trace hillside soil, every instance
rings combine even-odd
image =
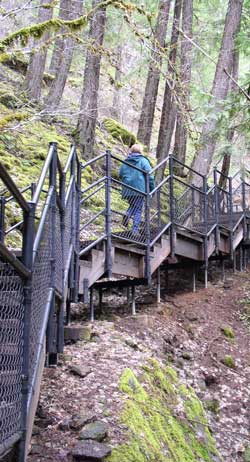
[[[220,270],[214,266],[208,289],[204,290],[201,276],[196,293],[192,292],[191,277],[184,273],[170,273],[168,290],[162,286],[162,302],[157,305],[154,285],[151,289],[137,288],[137,317],[131,317],[125,294],[116,291],[105,294],[102,312],[97,313],[97,319],[92,325],[83,320],[87,318],[87,309],[82,305],[75,306],[73,310],[74,323],[82,323],[90,329],[90,341],[82,341],[66,345],[64,354],[60,358],[58,367],[45,369],[39,403],[28,462],[53,461],[72,461],[71,452],[78,441],[79,432],[65,427],[65,420],[75,414],[90,412],[108,425],[109,431],[106,441],[113,448],[126,439],[126,428],[120,424],[119,418],[124,402],[124,396],[119,389],[120,377],[125,368],[131,368],[135,373],[139,373],[149,357],[154,357],[164,364],[171,363],[183,382],[194,387],[207,412],[210,429],[217,443],[218,449],[224,462],[242,462],[248,460],[250,445],[250,359],[249,355],[250,335],[250,304],[250,271],[232,273],[229,269],[223,282],[220,278]],[[74,374],[71,370],[72,365],[81,366],[84,377]],[[166,278],[162,272],[162,281]]]

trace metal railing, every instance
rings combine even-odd
[[[4,167],[0,163],[0,180],[5,186],[0,195],[0,338],[1,379],[0,430],[0,455],[19,440],[20,462],[24,462],[27,449],[27,435],[31,432],[32,416],[46,340],[47,360],[52,363],[63,348],[63,328],[68,301],[78,301],[79,259],[88,258],[92,248],[100,246],[105,252],[104,277],[112,277],[113,255],[113,243],[119,241],[124,246],[141,248],[141,254],[145,256],[145,280],[149,283],[151,279],[151,256],[153,247],[164,237],[169,239],[172,257],[175,253],[176,233],[196,234],[201,242],[206,271],[209,257],[208,248],[209,240],[213,234],[217,251],[219,227],[230,235],[230,251],[233,258],[234,233],[238,225],[243,221],[244,239],[248,235],[246,218],[250,212],[250,186],[245,177],[234,187],[234,178],[224,177],[224,188],[219,187],[221,172],[214,168],[213,185],[208,184],[208,178],[195,171],[172,156],[166,157],[161,163],[146,171],[108,151],[85,163],[80,163],[73,145],[64,168],[59,161],[56,143],[51,143],[48,155],[37,183],[29,186],[20,191]],[[142,189],[123,181],[120,173],[123,166],[143,176],[145,185]],[[179,166],[199,179],[200,188],[175,175]],[[15,223],[9,222],[10,210],[18,214]],[[153,187],[152,177],[161,178]],[[18,249],[12,249],[17,236]],[[161,170],[165,170],[166,175],[162,177]]]
[[[26,458],[28,439],[31,432],[33,416],[35,410],[41,370],[44,362],[44,348],[46,344],[48,362],[55,361],[57,353],[62,351],[64,342],[63,335],[64,314],[67,297],[76,298],[78,278],[79,238],[79,215],[81,180],[80,167],[75,148],[72,148],[64,170],[57,154],[57,145],[51,142],[48,155],[36,187],[32,185],[20,191],[9,175],[4,166],[0,164],[0,179],[5,186],[0,199],[0,332],[1,387],[0,422],[0,457],[19,440],[19,460],[23,462]],[[18,212],[20,218],[16,224],[11,226],[8,222],[7,206]],[[15,232],[19,233],[18,249],[13,248],[14,239],[10,239]],[[24,197],[24,193],[33,195],[29,200]]]

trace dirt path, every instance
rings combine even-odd
[[[104,299],[105,316],[107,320],[98,320],[91,327],[91,341],[78,343],[67,346],[57,369],[46,369],[43,382],[37,421],[32,442],[33,446],[29,458],[29,462],[50,461],[70,461],[70,451],[77,441],[77,433],[68,429],[60,430],[60,422],[73,415],[88,410],[107,423],[109,427],[109,445],[114,446],[124,439],[124,428],[119,423],[119,414],[122,408],[124,398],[119,390],[119,379],[123,370],[127,367],[139,372],[149,357],[157,357],[161,362],[171,361],[183,381],[193,386],[208,412],[210,428],[216,440],[224,462],[242,462],[245,448],[250,446],[250,358],[249,354],[250,336],[247,308],[250,301],[250,273],[227,274],[227,279],[225,283],[218,280],[206,290],[200,287],[196,294],[187,290],[181,293],[175,293],[180,280],[175,279],[167,295],[163,295],[163,302],[158,306],[153,303],[154,299],[153,290],[145,295],[145,288],[138,295],[138,314],[135,319],[129,315],[125,297],[109,296]],[[82,378],[69,371],[72,364],[86,368],[86,377]],[[222,363],[227,356],[234,361],[235,368],[230,368]],[[222,329],[230,327],[233,331],[227,330],[223,333]],[[227,338],[224,334],[230,335],[235,338]]]

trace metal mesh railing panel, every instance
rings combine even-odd
[[[73,197],[73,188],[71,188],[71,190],[69,194],[65,209],[65,214],[64,221],[65,219],[64,236],[63,248],[64,256],[64,261],[66,264],[67,257],[69,253],[70,246],[72,237],[72,211],[73,203],[72,205]]]
[[[3,261],[0,256],[0,440],[1,444],[21,430],[21,403],[22,399],[21,395],[22,381],[23,343],[24,315],[24,284],[22,280],[11,266]]]
[[[169,186],[169,182],[167,182],[152,194],[151,193],[150,204],[150,210],[149,214],[150,226],[150,241],[153,241],[156,236],[161,233],[161,232],[166,226],[170,221],[170,213]]]
[[[123,239],[134,241],[140,243],[146,243],[145,210],[145,195],[126,185],[126,187],[121,185],[117,180],[111,179],[111,230],[112,234],[120,237]]]
[[[60,212],[58,208],[56,208],[56,220],[54,234],[55,232],[55,286],[57,290],[61,293],[62,293],[63,285],[63,251],[62,247],[61,228],[61,216]]]
[[[29,362],[30,377],[32,377],[35,365],[36,355],[39,345],[39,336],[43,324],[44,316],[44,312],[51,282],[51,239],[52,235],[51,222],[51,208],[47,215],[44,226],[42,235],[34,264],[32,284],[32,307],[30,323],[30,355]]]
[[[80,223],[80,240],[82,243],[83,247],[85,242],[94,241],[105,235],[105,222],[106,200],[106,182],[104,178],[100,183],[96,184],[94,183],[83,190],[81,196]]]

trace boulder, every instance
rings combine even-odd
[[[96,415],[92,412],[87,410],[86,411],[82,411],[78,414],[73,415],[69,422],[69,425],[71,429],[75,430],[79,430],[85,425],[91,422],[96,419]]]
[[[107,425],[103,422],[99,421],[95,421],[97,422],[90,423],[86,425],[85,426],[81,431],[79,435],[79,438],[85,440],[92,440],[101,441],[106,437],[108,433],[108,429]]]
[[[73,374],[77,375],[82,378],[86,377],[86,376],[92,372],[93,371],[89,368],[85,366],[75,365],[71,365],[69,369]]]
[[[85,441],[80,443],[73,449],[72,454],[73,460],[76,460],[82,462],[98,462],[102,461],[105,457],[111,454],[111,450],[110,447],[105,444],[90,440],[91,441]]]
[[[74,342],[79,341],[79,340],[88,342],[91,338],[91,334],[92,332],[91,327],[87,326],[75,325],[64,326],[64,335],[65,341],[70,341]]]

